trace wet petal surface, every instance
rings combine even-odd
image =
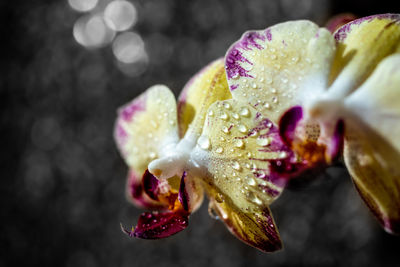
[[[162,85],[157,85],[150,88],[131,102],[119,109],[118,117],[116,122],[114,135],[119,149],[128,166],[134,169],[138,173],[144,173],[148,166],[149,162],[162,155],[168,150],[169,146],[176,144],[178,140],[177,115],[175,98],[172,92],[166,87]]]
[[[228,51],[225,58],[225,63],[229,86],[234,98],[239,101],[251,105],[273,122],[277,123],[282,113],[292,106],[302,104],[305,99],[312,97],[326,89],[331,63],[335,50],[334,38],[329,31],[309,21],[294,21],[278,24],[262,31],[246,32],[239,41],[234,44]]]

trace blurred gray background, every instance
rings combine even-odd
[[[399,1],[269,0],[233,1],[229,0],[130,0],[134,9],[134,21],[121,21],[126,29],[107,32],[98,19],[90,20],[107,6],[110,0],[88,1],[15,0],[0,2],[1,56],[0,94],[1,122],[1,163],[0,195],[1,201],[0,266],[56,266],[79,267],[109,266],[113,267],[150,266],[399,266],[400,238],[389,235],[382,230],[361,201],[351,182],[348,174],[341,164],[331,167],[318,178],[291,187],[271,206],[285,246],[285,250],[272,254],[264,254],[236,240],[221,223],[208,215],[206,201],[199,211],[191,216],[190,226],[180,234],[164,240],[152,241],[130,239],[121,232],[119,224],[134,225],[141,211],[130,205],[125,199],[124,188],[127,168],[117,151],[112,136],[117,107],[129,101],[153,84],[162,83],[170,87],[177,95],[187,80],[197,71],[213,59],[223,56],[230,44],[239,38],[244,31],[251,29],[261,29],[279,22],[295,19],[310,19],[323,26],[332,15],[342,12],[351,12],[359,16],[390,12],[400,13]],[[133,54],[123,47],[137,48]],[[85,33],[82,29],[93,29]]]

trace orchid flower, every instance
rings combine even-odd
[[[204,191],[210,199],[209,206],[224,222],[230,231],[241,240],[264,251],[273,251],[281,248],[281,240],[268,206],[274,200],[280,195],[285,181],[280,181],[279,177],[269,176],[269,159],[273,162],[280,158],[293,157],[293,153],[280,140],[278,128],[248,103],[234,99],[228,87],[223,58],[213,62],[198,73],[187,83],[180,96],[177,105],[171,91],[163,85],[156,85],[120,109],[115,128],[115,137],[119,148],[130,170],[128,175],[127,192],[133,202],[139,206],[159,209],[154,212],[145,212],[140,216],[137,226],[129,230],[123,230],[132,237],[151,239],[163,238],[179,232],[187,227],[189,214],[198,208],[202,201]],[[256,161],[263,157],[265,161]]]
[[[282,175],[291,175],[291,170],[296,170],[291,177],[299,176],[302,171],[327,166],[340,155],[344,145],[344,161],[362,198],[387,232],[400,233],[400,169],[397,165],[400,160],[400,35],[400,15],[392,14],[383,14],[357,19],[339,28],[332,35],[327,29],[320,29],[312,23],[307,21],[290,22],[279,24],[265,30],[246,33],[241,40],[230,49],[226,57],[228,81],[233,97],[246,94],[246,101],[274,123],[278,124],[281,138],[300,160],[295,164],[289,165]],[[253,87],[254,91],[249,95],[248,87]]]
[[[400,64],[400,32],[398,15],[380,15],[356,20],[343,26],[334,33],[309,21],[294,21],[278,24],[261,31],[246,32],[228,51],[224,60],[216,60],[203,69],[186,84],[177,102],[167,86],[155,85],[120,109],[115,128],[115,138],[119,149],[129,168],[127,194],[133,203],[138,206],[157,210],[140,215],[137,226],[122,230],[132,237],[151,239],[163,238],[178,233],[187,227],[190,214],[200,207],[205,192],[209,199],[209,208],[219,216],[231,233],[244,242],[266,252],[278,250],[282,245],[278,231],[268,206],[278,198],[290,178],[327,166],[341,155],[343,145],[345,162],[361,195],[387,230],[398,231],[400,215],[400,170],[394,165],[398,158],[400,146],[396,136],[399,132],[397,128],[396,88],[400,83],[400,69],[395,67]]]

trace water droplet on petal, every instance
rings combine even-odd
[[[229,103],[225,102],[224,101],[224,105],[223,103],[224,108],[229,110],[230,108],[231,110],[231,105]]]
[[[234,119],[238,120],[239,119],[239,115],[237,113],[233,113],[232,116]]]
[[[238,129],[241,133],[246,133],[248,129],[247,128],[245,125],[240,125],[239,124]]]
[[[254,178],[250,176],[246,176],[245,179],[246,183],[251,186],[255,186],[256,184],[256,182]]]
[[[225,126],[222,126],[221,130],[225,133],[229,133],[229,128]]]
[[[212,111],[211,109],[208,113],[208,114],[210,117],[214,115],[213,109]]]
[[[226,120],[228,119],[228,117],[227,113],[223,112],[220,116],[221,119]]]
[[[253,202],[254,204],[261,205],[262,203],[262,202],[254,193],[249,191],[248,193],[247,191],[246,197],[247,197],[249,201]]]
[[[249,109],[245,107],[246,108],[242,108],[240,112],[240,115],[246,117],[250,115]]]
[[[208,137],[204,135],[203,135],[201,136],[200,136],[197,142],[200,147],[201,148],[205,150],[209,149],[211,145],[210,141]]]
[[[235,146],[239,148],[242,148],[244,146],[244,142],[240,139],[237,139],[235,142]]]
[[[259,137],[258,139],[257,137],[256,143],[260,146],[266,146],[270,144],[270,142],[269,138],[263,138]]]
[[[218,147],[216,150],[217,153],[221,154],[223,152],[223,148],[222,147]]]
[[[239,171],[240,169],[241,171],[241,167],[240,164],[236,161],[234,161],[232,165],[232,166],[234,169]]]

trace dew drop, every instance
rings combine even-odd
[[[272,102],[276,104],[277,102],[278,104],[278,98],[277,97],[273,97],[272,100]]]
[[[239,73],[237,72],[231,77],[234,79],[238,79],[239,77]]]
[[[227,113],[223,112],[220,116],[221,119],[226,120],[228,119],[228,117]]]
[[[237,113],[233,113],[232,116],[234,119],[238,120],[239,119],[239,115]]]
[[[201,148],[205,150],[209,149],[211,145],[210,141],[208,137],[204,135],[203,135],[201,136],[200,136],[197,142],[200,147]]]
[[[275,88],[271,88],[271,93],[276,94],[277,92],[277,91]]]
[[[270,144],[270,142],[269,138],[259,138],[261,137],[257,138],[256,143],[260,146],[266,146]]]
[[[223,152],[223,148],[222,147],[218,147],[216,150],[217,153],[220,154]]]
[[[279,158],[282,158],[280,159],[285,158],[288,156],[287,152],[283,151],[279,153]]]
[[[149,155],[150,160],[151,159],[155,159],[157,155],[156,154],[155,152],[150,152]]]
[[[252,87],[253,89],[257,89],[258,87],[256,83],[252,83]]]
[[[230,108],[231,110],[231,105],[229,103],[225,102],[223,105],[225,109],[229,110]]]
[[[226,139],[225,138],[221,136],[220,139],[221,141],[225,141]]]
[[[229,128],[225,126],[222,126],[221,130],[225,133],[229,133]]]
[[[245,179],[246,183],[250,186],[255,186],[256,184],[256,182],[254,178],[250,176],[246,176]]]
[[[246,193],[246,195],[247,199],[255,204],[260,205],[262,204],[262,202],[254,193],[249,191],[249,192]]]
[[[244,125],[239,125],[238,128],[241,133],[246,133],[247,131],[247,127]]]
[[[264,108],[269,109],[270,109],[270,104],[269,103],[265,103],[264,106]]]
[[[241,171],[241,167],[240,164],[236,161],[234,162],[233,162],[232,166],[234,169],[239,171],[240,169]]]
[[[239,148],[242,148],[244,146],[244,142],[240,139],[237,139],[235,142],[235,146]]]
[[[240,115],[246,117],[250,115],[249,109],[247,108],[242,108],[240,112]]]
[[[208,113],[208,114],[210,117],[214,115],[213,109],[212,111],[211,109]]]

